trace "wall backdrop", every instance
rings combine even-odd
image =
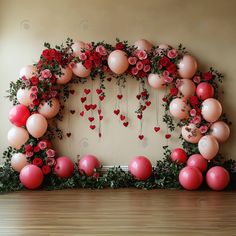
[[[7,118],[11,103],[4,97],[11,81],[17,79],[21,67],[37,61],[45,41],[55,44],[60,44],[68,37],[81,40],[86,42],[104,40],[110,43],[115,42],[116,37],[127,40],[131,43],[140,38],[146,38],[155,44],[166,43],[176,47],[180,43],[187,47],[187,50],[199,60],[199,66],[204,69],[208,66],[213,66],[225,75],[225,80],[223,86],[223,109],[234,123],[236,116],[235,90],[236,86],[235,74],[236,48],[235,44],[236,30],[236,19],[235,15],[236,1],[232,0],[144,0],[121,0],[117,1],[107,0],[43,0],[39,1],[29,0],[0,0],[0,103],[1,113],[0,125],[1,129],[0,136],[0,153],[4,151],[8,145],[7,140],[7,133],[11,125]],[[128,83],[127,97],[122,105],[128,112],[131,119],[131,124],[130,128],[124,128],[112,114],[115,104],[115,95],[116,87],[112,83],[107,86],[107,98],[104,104],[106,118],[103,122],[103,138],[99,140],[98,135],[91,131],[86,120],[79,118],[80,97],[83,86],[76,86],[76,95],[71,98],[67,104],[67,109],[76,109],[76,115],[66,115],[63,123],[59,124],[65,132],[72,131],[71,139],[66,138],[62,141],[56,141],[55,144],[60,155],[67,155],[74,159],[80,154],[95,154],[103,161],[104,165],[126,165],[134,155],[146,155],[154,162],[162,157],[162,146],[168,144],[164,137],[166,130],[165,124],[161,126],[162,131],[158,135],[152,131],[156,120],[155,115],[154,90],[151,94],[153,103],[151,109],[145,113],[144,126],[144,132],[147,138],[144,142],[137,139],[139,124],[133,112],[137,105],[137,101],[134,97],[138,90],[138,84],[133,80]],[[230,139],[223,145],[222,151],[226,156],[236,159],[236,136],[234,125],[231,129],[232,133]],[[168,143],[173,148],[178,146],[178,132],[176,132]],[[163,113],[161,108],[158,115],[161,122]]]

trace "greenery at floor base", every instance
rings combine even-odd
[[[66,180],[59,178],[53,173],[51,173],[45,177],[44,181],[40,189],[45,190],[56,190],[63,189],[84,188],[94,189],[113,188],[115,189],[120,188],[128,188],[132,187],[140,189],[180,189],[181,187],[178,178],[180,170],[185,166],[171,161],[170,156],[171,152],[168,148],[168,146],[164,146],[164,160],[157,160],[156,166],[153,167],[152,175],[145,181],[137,181],[130,173],[123,170],[119,166],[115,166],[109,169],[105,172],[98,170],[97,171],[99,177],[89,177],[80,173],[76,164],[75,167],[75,171],[72,177]],[[10,161],[13,150],[10,146],[4,153],[3,156],[5,162],[3,166],[0,170],[0,192],[3,193],[21,190],[25,187],[20,183],[19,174],[11,168]],[[216,165],[222,166],[228,170],[231,176],[231,182],[228,189],[236,189],[235,177],[236,161],[231,159],[224,161],[219,156],[207,166],[209,168]]]

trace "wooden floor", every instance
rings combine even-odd
[[[195,235],[218,235],[222,236],[231,235],[236,235],[236,192],[224,192],[202,191],[193,192],[173,190],[153,190],[149,191],[132,189],[106,190],[73,190],[53,191],[49,192],[43,191],[27,191],[0,195],[0,236],[11,235],[33,235],[120,235],[124,236],[129,235],[186,235],[190,236]]]

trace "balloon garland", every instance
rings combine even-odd
[[[68,38],[65,45],[57,46],[53,48],[47,43],[37,63],[22,68],[17,82],[11,82],[8,97],[14,104],[9,113],[9,119],[13,126],[8,133],[9,148],[3,155],[7,159],[0,173],[0,182],[6,185],[6,176],[15,177],[14,189],[19,189],[23,185],[29,189],[35,189],[43,184],[45,188],[50,185],[54,188],[73,187],[84,187],[88,186],[99,187],[122,187],[133,186],[147,188],[181,186],[186,189],[193,190],[201,187],[206,170],[206,182],[212,190],[221,190],[227,187],[230,180],[229,173],[235,166],[235,161],[220,159],[219,150],[219,144],[224,142],[229,138],[230,132],[229,127],[230,123],[222,112],[222,106],[218,99],[219,95],[218,83],[222,81],[223,76],[211,67],[208,72],[200,72],[195,58],[186,52],[185,48],[181,45],[176,49],[164,43],[154,47],[148,40],[140,39],[130,46],[127,42],[118,39],[115,46],[102,42],[85,43],[80,41],[75,42]],[[150,88],[157,90],[170,89],[162,99],[165,110],[163,121],[167,124],[168,130],[165,136],[168,140],[176,126],[182,127],[180,137],[183,142],[183,148],[177,148],[171,151],[165,146],[165,157],[162,161],[158,161],[156,167],[152,167],[148,158],[142,156],[136,157],[129,164],[129,173],[125,172],[118,167],[111,168],[105,174],[99,171],[101,164],[95,156],[87,155],[81,158],[76,166],[68,156],[57,157],[50,140],[56,137],[63,138],[62,132],[53,120],[62,120],[65,101],[76,91],[69,87],[73,84],[91,82],[91,86],[84,89],[80,100],[81,104],[80,117],[89,120],[89,129],[96,131],[101,139],[102,135],[103,104],[106,99],[105,84],[115,79],[117,85],[116,106],[113,112],[121,122],[124,127],[128,127],[130,122],[128,115],[128,100],[126,112],[121,106],[127,79],[136,79],[139,83],[139,91],[136,96],[139,105],[136,112],[141,128],[137,138],[141,141],[145,138],[142,127],[142,122],[145,116],[144,112],[151,107],[150,96],[149,92]],[[157,122],[154,126],[154,133],[161,131],[156,117]],[[99,86],[95,89],[93,81],[99,79]],[[15,173],[19,173],[21,186]],[[75,110],[69,110],[73,116]],[[69,139],[72,133],[66,133]],[[222,166],[228,167],[226,171]]]

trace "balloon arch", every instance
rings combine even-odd
[[[47,189],[86,187],[96,188],[111,187],[127,187],[134,186],[140,188],[163,188],[182,187],[189,190],[194,190],[200,187],[204,180],[212,190],[221,190],[227,187],[230,181],[230,175],[235,166],[235,161],[223,158],[219,153],[219,145],[227,140],[230,134],[229,122],[222,112],[222,107],[218,99],[218,83],[222,81],[223,76],[217,71],[212,68],[205,72],[199,71],[196,59],[186,52],[185,48],[181,45],[176,49],[164,43],[154,47],[149,41],[142,39],[137,41],[132,45],[128,45],[127,41],[121,41],[117,39],[115,46],[102,42],[94,43],[74,42],[68,38],[65,45],[57,46],[53,48],[47,43],[37,63],[22,68],[17,82],[11,82],[8,97],[14,104],[9,113],[9,119],[13,126],[8,133],[9,148],[4,152],[5,162],[0,172],[1,191],[17,190],[22,188],[35,189],[41,186]],[[152,166],[148,158],[141,156],[133,158],[130,163],[128,173],[119,167],[115,167],[103,172],[99,161],[94,155],[86,155],[75,164],[68,156],[57,157],[50,140],[56,137],[62,138],[62,131],[56,126],[56,122],[51,122],[52,119],[63,119],[64,102],[75,92],[69,85],[76,83],[86,83],[88,79],[99,80],[99,87],[94,91],[88,88],[84,89],[83,95],[80,99],[82,106],[80,117],[88,117],[90,130],[97,130],[100,138],[102,137],[101,126],[103,118],[102,104],[106,100],[105,85],[113,79],[117,82],[119,92],[116,96],[118,103],[123,97],[122,90],[126,85],[127,78],[137,80],[140,85],[139,92],[136,97],[139,105],[136,111],[137,119],[142,123],[145,110],[151,107],[149,96],[150,87],[156,90],[160,90],[164,88],[168,91],[162,99],[165,110],[163,121],[167,124],[169,132],[164,135],[167,140],[176,126],[182,127],[180,137],[183,147],[170,150],[164,145],[164,159],[157,162],[156,166]],[[125,127],[129,126],[128,118],[117,105],[114,113]],[[98,98],[97,104],[89,99],[92,94]],[[145,138],[142,129],[137,138],[141,140]],[[159,132],[160,128],[157,123],[153,128],[153,132]],[[66,133],[68,138],[72,134]]]

